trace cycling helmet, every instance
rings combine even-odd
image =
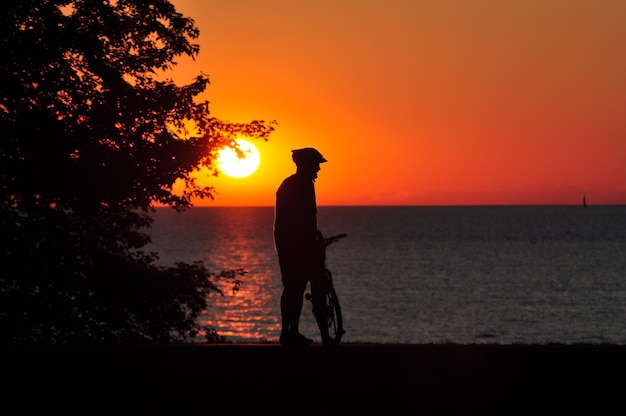
[[[302,164],[321,163],[327,162],[320,152],[313,148],[304,148],[300,149],[292,150],[292,158],[296,165],[298,166]]]

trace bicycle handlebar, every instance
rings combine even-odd
[[[343,233],[341,234],[340,234],[325,238],[324,241],[325,245],[328,245],[332,243],[337,241],[342,238],[347,237],[347,233]]]

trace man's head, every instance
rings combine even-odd
[[[292,159],[297,167],[297,171],[311,176],[312,181],[317,178],[317,173],[320,169],[320,164],[327,162],[320,152],[313,148],[304,148],[300,149],[292,150]]]

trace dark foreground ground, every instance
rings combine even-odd
[[[606,345],[401,345],[379,344],[343,344],[331,349],[315,346],[288,350],[275,344],[227,344],[223,345],[81,347],[24,347],[5,350],[2,368],[4,407],[15,405],[21,410],[10,414],[62,411],[66,414],[205,414],[223,413],[252,414],[344,414],[357,412],[371,414],[553,414],[622,412],[626,406],[626,347]]]

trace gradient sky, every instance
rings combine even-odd
[[[323,164],[316,183],[318,205],[449,205],[580,204],[584,194],[590,204],[626,204],[626,1],[622,0],[445,0],[343,0],[294,1],[288,0],[236,0],[222,1],[172,0],[178,11],[194,19],[200,31],[201,52],[195,62],[181,59],[172,77],[179,84],[189,83],[200,71],[210,77],[212,83],[201,98],[210,100],[212,115],[229,121],[276,120],[279,124],[268,142],[255,142],[261,154],[261,166],[251,177],[235,179],[222,175],[209,181],[218,191],[215,200],[197,205],[273,205],[277,186],[296,169],[290,158],[292,149],[315,146],[330,162]]]

